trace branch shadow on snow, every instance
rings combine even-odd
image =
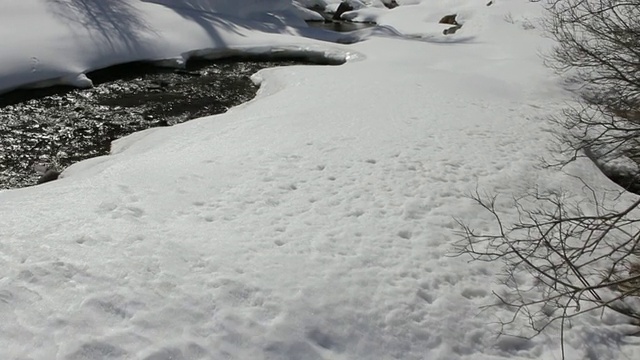
[[[143,34],[153,33],[153,29],[145,22],[139,11],[126,0],[108,0],[103,1],[89,0],[46,0],[51,13],[68,23],[77,24],[90,32],[90,36],[94,37],[96,33],[100,35],[112,49],[116,49],[124,45],[129,52],[136,52],[144,47]]]
[[[220,7],[210,0],[182,0],[178,3],[174,0],[141,0],[141,1],[167,7],[184,18],[196,23],[206,32],[215,44],[226,44],[220,34],[220,30],[234,33],[240,36],[246,36],[246,32],[242,32],[241,29],[255,30],[266,33],[288,33],[327,42],[341,42],[340,39],[346,39],[344,43],[352,43],[361,40],[355,36],[351,38],[335,32],[319,29],[307,28],[301,19],[299,25],[287,24],[277,16],[266,11],[243,14],[246,9],[240,9],[231,13],[225,13],[225,6],[229,6],[230,1]],[[248,19],[244,15],[249,15]]]
[[[144,2],[166,7],[182,17],[190,21],[195,23],[206,32],[215,45],[225,45],[227,41],[220,35],[220,30],[228,32],[234,33],[240,36],[246,36],[241,30],[241,28],[251,28],[248,26],[242,26],[247,20],[237,18],[236,20],[234,14],[229,14],[221,13],[215,8],[213,3],[209,0],[183,0],[179,2],[168,0],[140,0]],[[250,27],[255,29],[255,26]]]

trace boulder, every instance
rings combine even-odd
[[[382,2],[388,9],[392,9],[399,6],[399,4],[395,1],[397,0],[386,0]]]
[[[443,33],[444,35],[448,35],[453,34],[463,26],[461,25],[456,25],[451,27],[450,27],[444,30]]]
[[[350,5],[347,1],[343,1],[338,7],[334,15],[333,16],[333,20],[340,20],[343,13],[354,10],[353,6]]]
[[[37,184],[40,184],[58,179],[60,172],[56,170],[54,166],[52,166],[45,164],[37,164],[32,167],[37,173],[41,175],[39,179],[37,180]]]
[[[456,18],[457,14],[453,14],[451,15],[447,15],[442,18],[439,22],[440,24],[459,25],[459,24],[456,20]]]
[[[41,184],[44,183],[58,179],[60,172],[57,171],[52,169],[49,169],[38,179],[37,184]]]

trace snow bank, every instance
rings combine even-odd
[[[205,1],[146,1],[114,0],[97,1],[75,0],[25,0],[2,5],[0,36],[0,47],[3,51],[0,72],[0,93],[22,86],[48,86],[56,84],[66,84],[76,86],[91,86],[91,82],[83,74],[89,71],[131,61],[176,59],[178,65],[195,51],[221,57],[227,53],[259,48],[268,52],[279,47],[303,49],[319,45],[315,41],[299,38],[300,29],[306,26],[288,0],[260,1]],[[304,34],[312,37],[316,34],[325,41],[337,38],[317,30],[305,29]]]

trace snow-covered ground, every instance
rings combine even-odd
[[[463,257],[449,257],[459,229],[456,218],[482,230],[493,230],[493,222],[465,196],[476,189],[504,196],[499,204],[507,219],[516,215],[508,199],[535,184],[542,189],[570,189],[580,201],[582,185],[572,175],[579,175],[599,190],[615,188],[589,161],[577,161],[563,172],[536,168],[553,138],[544,119],[567,99],[556,77],[543,66],[538,54],[551,46],[535,25],[542,7],[526,0],[497,1],[447,0],[403,1],[398,9],[362,8],[352,16],[376,20],[384,27],[348,35],[365,40],[351,46],[319,41],[338,37],[303,25],[289,1],[137,0],[21,0],[0,4],[0,89],[53,81],[88,85],[81,73],[121,61],[183,59],[194,53],[219,56],[231,51],[294,52],[349,60],[342,66],[300,66],[263,70],[254,76],[262,86],[256,99],[221,115],[199,119],[173,127],[148,130],[114,142],[111,155],[82,162],[66,169],[61,180],[30,188],[0,192],[0,359],[559,359],[559,337],[556,329],[531,340],[496,335],[495,320],[511,314],[506,308],[494,307],[481,311],[480,306],[494,303],[500,264],[474,263]],[[639,359],[640,343],[620,336],[625,329],[616,318],[594,314],[577,319],[566,332],[567,359]],[[456,12],[465,25],[455,35],[443,36],[439,17]]]

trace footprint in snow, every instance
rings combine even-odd
[[[74,352],[68,355],[63,359],[68,360],[76,360],[99,359],[124,359],[128,357],[128,353],[123,349],[105,342],[95,341],[90,342],[82,345]]]

